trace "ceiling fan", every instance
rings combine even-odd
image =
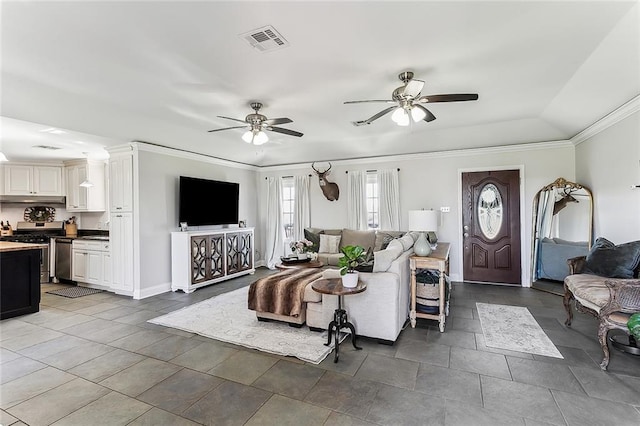
[[[249,105],[254,111],[254,113],[248,114],[244,120],[232,118],[224,116],[217,117],[243,123],[243,125],[211,130],[207,132],[214,132],[232,129],[249,128],[249,130],[243,134],[242,138],[245,142],[257,145],[262,145],[268,141],[268,137],[265,130],[292,136],[299,137],[303,136],[303,133],[288,129],[274,126],[282,124],[292,123],[293,121],[288,118],[278,118],[268,119],[258,111],[262,108],[263,104],[259,102],[253,102]]]
[[[398,77],[404,84],[393,91],[391,100],[371,100],[349,101],[344,102],[344,104],[379,102],[393,104],[395,104],[366,119],[352,122],[355,126],[367,125],[392,111],[392,120],[397,124],[401,126],[409,126],[411,119],[415,122],[422,120],[429,122],[437,119],[423,104],[429,103],[444,102],[470,101],[479,99],[477,94],[451,94],[427,95],[419,97],[425,82],[413,78],[414,74],[410,71],[406,71],[399,74]]]

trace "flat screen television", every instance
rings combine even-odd
[[[191,226],[217,225],[238,224],[239,188],[239,183],[226,182],[190,177],[180,176],[179,187],[179,222],[185,222]]]

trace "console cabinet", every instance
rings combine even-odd
[[[172,244],[172,291],[182,290],[187,293],[191,293],[197,288],[235,277],[255,272],[254,263],[254,228],[236,228],[227,230],[213,231],[172,232],[171,236]]]

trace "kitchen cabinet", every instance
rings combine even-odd
[[[67,199],[66,208],[68,212],[98,212],[106,210],[106,191],[105,168],[104,162],[98,161],[80,160],[82,161],[65,162],[65,173],[66,177]],[[86,179],[94,185],[90,187],[81,187],[80,183],[84,182]]]
[[[41,249],[24,244],[4,242],[0,242],[0,283],[0,320],[15,317],[21,315],[38,312],[41,297],[40,280],[40,263]]]
[[[191,293],[197,288],[239,276],[254,273],[254,228],[238,228],[229,230],[213,231],[171,232],[172,244],[172,283],[171,287],[172,291],[182,290],[187,293]]]
[[[113,153],[109,160],[109,190],[110,210],[112,213],[119,212],[128,212],[133,211],[133,153]]]
[[[133,213],[114,213],[110,215],[110,245],[111,281],[110,286],[113,291],[120,294],[133,295],[134,284],[133,259]]]
[[[4,166],[4,195],[36,195],[59,196],[63,195],[62,176],[62,167],[58,166],[49,166],[14,164],[8,164]]]
[[[72,248],[73,264],[72,279],[77,282],[86,284],[90,287],[101,288],[105,289],[110,287],[110,272],[105,275],[105,265],[110,265],[110,242],[75,239]]]

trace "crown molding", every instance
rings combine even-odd
[[[335,165],[373,164],[377,163],[416,160],[433,159],[470,156],[539,150],[562,149],[569,147],[573,148],[573,144],[568,140],[560,140],[558,141],[552,141],[480,148],[455,150],[421,153],[359,158],[340,160],[335,159],[319,161],[317,162],[330,162]],[[261,172],[279,171],[310,167],[311,163],[306,162],[269,166],[263,166],[258,169]]]
[[[640,111],[640,95],[638,95],[591,125],[571,138],[570,141],[576,146],[599,133],[623,120],[629,116],[639,111]]]
[[[256,171],[260,170],[260,167],[244,163],[227,160],[221,158],[180,149],[172,148],[157,144],[141,141],[134,141],[130,144],[135,147],[140,151],[156,153],[186,159],[204,162],[212,164],[235,168],[240,169]]]

